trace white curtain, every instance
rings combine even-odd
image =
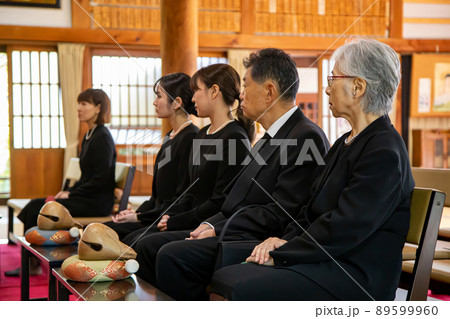
[[[77,98],[82,88],[83,61],[85,45],[60,43],[58,47],[60,83],[62,94],[62,99],[65,131],[65,135],[67,144],[64,157],[64,176],[69,164],[70,158],[77,157],[77,152],[79,128],[79,122],[77,112]]]

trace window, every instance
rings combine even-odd
[[[111,100],[111,128],[116,128],[159,127],[161,122],[155,115],[152,105],[154,97],[153,88],[154,83],[161,75],[161,58],[135,58],[112,56],[93,56],[92,61],[92,71],[93,87],[102,89],[107,93]]]
[[[13,143],[13,148],[18,149],[57,148],[66,148],[64,129],[62,103],[59,81],[58,70],[58,57],[57,52],[51,51],[36,51],[14,50],[11,55],[12,59],[12,97]]]
[[[146,145],[159,144],[161,140],[161,119],[157,118],[154,110],[153,103],[155,96],[153,89],[155,81],[161,77],[161,59],[156,57],[135,57],[92,55],[92,87],[104,90],[111,99],[111,122],[109,127],[115,143],[119,145],[129,144],[138,145]],[[227,59],[223,57],[197,57],[197,64],[198,68],[217,63],[227,63]]]
[[[209,65],[220,63],[228,64],[228,62],[227,58],[223,57],[198,57],[197,60],[197,69],[208,66]]]
[[[296,103],[303,112],[305,116],[315,123],[319,125],[319,114],[317,98],[318,98],[318,68],[311,66],[307,67],[297,67],[297,71],[299,76],[299,87],[296,99]]]
[[[107,93],[111,100],[111,120],[110,129],[116,144],[150,144],[150,141],[160,141],[160,134],[161,120],[156,117],[152,104],[154,100],[154,96],[153,87],[155,82],[161,75],[161,58],[105,56],[94,55],[92,58],[92,73],[93,87],[102,89]],[[147,129],[146,133],[141,129]]]

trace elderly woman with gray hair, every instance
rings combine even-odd
[[[327,155],[324,165],[311,188],[311,200],[301,210],[287,228],[282,238],[271,237],[256,247],[247,259],[247,263],[226,267],[216,272],[211,283],[212,299],[245,300],[393,300],[401,272],[402,250],[409,227],[411,195],[415,184],[412,176],[406,148],[404,142],[391,123],[388,114],[401,77],[399,60],[395,51],[387,45],[374,40],[360,39],[348,43],[336,50],[333,56],[335,63],[326,91],[329,96],[329,105],[334,117],[344,117],[350,124],[352,129],[337,140]]]

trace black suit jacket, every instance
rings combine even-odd
[[[225,200],[224,190],[230,182],[240,171],[242,167],[241,163],[250,151],[248,149],[250,144],[247,133],[242,125],[237,121],[233,121],[217,132],[212,134],[207,134],[210,125],[201,129],[195,138],[197,142],[201,141],[206,142],[220,142],[220,144],[214,145],[204,145],[200,147],[196,147],[192,146],[191,153],[189,160],[189,175],[191,184],[188,191],[169,209],[167,213],[170,217],[167,223],[167,229],[170,231],[191,229],[197,227],[204,219],[208,218],[220,210]],[[212,160],[205,157],[221,153],[222,159]],[[195,158],[199,159],[200,164],[195,163]],[[231,146],[234,142],[235,147]],[[217,150],[216,146],[221,149]],[[194,183],[198,178],[198,182]]]
[[[116,153],[115,145],[110,132],[104,125],[98,125],[89,139],[83,138],[80,156],[80,160],[81,178],[69,190],[70,193],[69,198],[72,202],[70,206],[73,210],[74,216],[82,216],[79,212],[83,212],[88,216],[106,216],[112,213],[114,202],[115,175]]]
[[[195,125],[191,124],[181,130],[173,139],[169,139],[171,131],[167,133],[155,160],[153,172],[152,195],[149,200],[146,201],[136,210],[138,219],[148,225],[152,224],[170,204],[174,202],[186,189],[190,185],[189,174],[189,159],[192,146],[192,142],[199,130]],[[167,161],[167,156],[170,156],[169,161]]]
[[[300,166],[299,157],[303,146],[303,151],[308,150],[307,154],[312,155],[308,145],[312,142],[322,157],[326,154],[329,148],[329,143],[323,131],[315,124],[303,115],[301,110],[297,109],[290,117],[273,138],[266,142],[258,152],[267,165],[260,165],[255,158],[247,165],[226,189],[227,197],[222,207],[222,212],[206,220],[215,226],[216,235],[219,235],[227,219],[240,208],[245,207],[243,211],[234,218],[227,231],[227,235],[234,236],[239,236],[244,239],[264,239],[269,235],[275,236],[280,235],[291,220],[287,213],[292,214],[298,211],[310,199],[310,187],[313,181],[313,175],[317,165],[316,157],[311,156],[312,160],[305,160]],[[277,144],[281,141],[289,141],[297,146],[287,146],[285,155],[280,152],[281,147]],[[275,203],[267,193],[271,195],[282,207]]]
[[[348,147],[344,145],[346,134],[337,141],[328,154],[326,160],[327,164],[313,186],[314,193],[310,201],[297,216],[297,221],[290,224],[283,238],[289,242],[269,254],[274,258],[276,266],[287,267],[304,275],[318,283],[339,299],[350,300],[372,299],[381,300],[393,300],[401,271],[402,250],[409,227],[410,209],[410,197],[415,184],[412,176],[406,148],[402,139],[390,122],[386,115],[371,123]]]

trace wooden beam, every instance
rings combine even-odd
[[[342,38],[335,42],[338,38],[332,37],[273,36],[261,36],[246,34],[227,34],[199,33],[199,49],[206,50],[226,50],[231,48],[252,49],[258,49],[268,47],[275,47],[290,51],[312,51],[323,52],[328,49],[333,50],[343,44],[347,40]],[[81,43],[117,45],[103,30],[97,29],[63,28],[30,27],[20,26],[10,26],[0,25],[0,44],[18,43],[53,44],[60,42],[68,42]],[[441,53],[450,52],[450,39],[414,39],[387,38],[379,40],[390,45],[399,53],[425,52],[433,53],[437,52]],[[160,32],[154,31],[119,30],[108,30],[109,34],[121,45],[138,47],[147,46],[160,47]]]
[[[291,36],[267,36],[222,34],[220,37],[215,34],[199,34],[199,41],[200,48],[213,48],[217,47],[230,48],[255,49],[269,47],[274,47],[290,51],[317,51],[322,53],[327,50],[332,51],[345,43],[346,38],[339,39],[332,37],[313,37]],[[394,48],[398,53],[425,52],[450,52],[450,39],[408,39],[387,38],[383,39],[378,39]]]
[[[448,0],[403,0],[404,3],[424,4],[448,4]]]
[[[424,24],[450,24],[450,18],[404,18],[404,23]]]
[[[41,27],[9,26],[0,25],[0,41],[8,40],[31,41],[60,42],[88,43],[95,44],[116,44],[116,43],[133,45],[138,44],[159,46],[160,42],[160,32],[154,31],[119,30],[107,30],[107,32],[100,29],[72,28],[57,28]]]
[[[255,0],[241,0],[241,33],[244,34],[254,34],[256,29],[256,13]]]
[[[429,53],[446,53],[450,52],[450,39],[394,39],[390,39],[380,40],[389,45],[393,48],[399,53],[412,53],[416,52]]]
[[[89,0],[73,0],[72,2],[71,0],[72,6],[71,5],[72,15],[72,27],[75,28],[90,28],[91,24],[91,19],[89,15],[87,14],[90,14],[91,7],[89,4]]]
[[[92,54],[91,49],[90,47],[86,47],[84,52],[83,65],[82,91],[83,89],[83,91],[87,89],[92,87]]]
[[[403,0],[391,0],[390,5],[390,27],[389,34],[390,38],[402,38],[403,36]]]

